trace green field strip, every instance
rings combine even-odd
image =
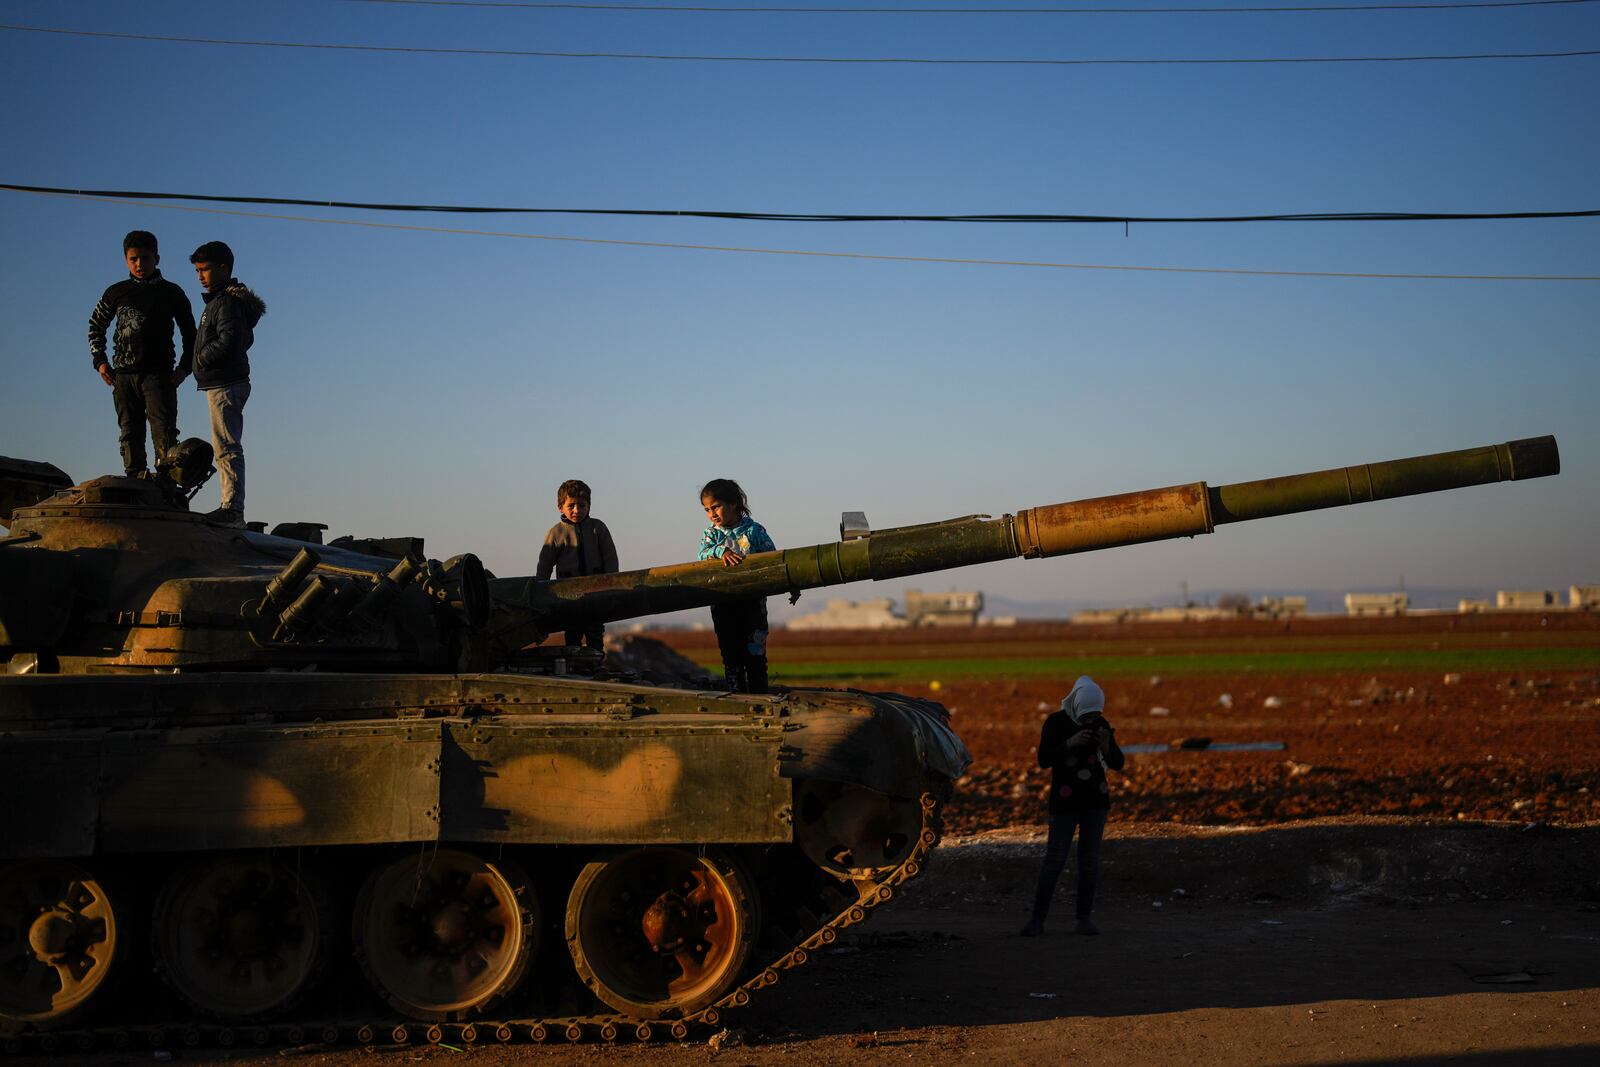
[[[1335,673],[1392,671],[1483,672],[1559,670],[1600,670],[1600,649],[1568,648],[1518,648],[1514,649],[1450,649],[1260,653],[1238,653],[1046,656],[1027,658],[859,658],[824,661],[791,661],[780,655],[770,656],[773,677],[787,682],[861,679],[874,681],[987,680],[1006,678],[1140,675],[1229,674]],[[691,657],[715,673],[721,664],[714,655]]]
[[[1457,653],[1525,651],[1529,649],[1600,654],[1600,636],[1572,635],[1576,640],[1562,640],[1556,635],[1512,633],[1503,638],[1498,635],[1347,636],[1294,638],[1180,640],[1164,639],[1103,641],[1078,643],[1064,641],[1012,643],[931,643],[924,645],[798,645],[787,643],[769,646],[769,655],[780,655],[787,663],[824,662],[850,662],[869,659],[875,651],[885,660],[1062,658],[1080,655],[1107,658],[1165,655],[1241,656],[1337,653],[1358,655],[1422,652]],[[713,653],[708,649],[694,651],[691,655]]]

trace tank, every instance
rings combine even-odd
[[[606,666],[594,650],[535,646],[554,632],[749,597],[1205,534],[1226,523],[1559,472],[1556,442],[1549,437],[1218,487],[1199,483],[877,531],[847,512],[839,541],[752,555],[736,569],[710,561],[565,580],[491,576],[473,555],[431,561],[418,538],[342,538],[324,545],[318,523],[240,530],[210,524],[186,508],[209,459],[195,441],[187,465],[152,480],[102,477],[77,485],[50,465],[0,459],[0,662],[0,1022],[15,1044],[44,1050],[157,1044],[544,1040],[682,1037],[751,1002],[888,901],[925,868],[940,836],[942,808],[971,759],[940,704],[895,694],[793,687],[762,695],[648,685]]]

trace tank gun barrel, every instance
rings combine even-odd
[[[736,568],[709,561],[545,582],[530,578],[495,579],[490,584],[494,605],[490,624],[496,646],[508,650],[574,624],[611,621],[864,580],[883,580],[1017,557],[1047,557],[1209,533],[1218,525],[1503,481],[1523,480],[1559,474],[1559,453],[1553,435],[1461,450],[1213,487],[1201,482],[1024,509],[997,519],[976,515],[865,533],[835,542],[750,555]]]

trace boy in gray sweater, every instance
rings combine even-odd
[[[617,552],[610,531],[603,522],[589,515],[592,494],[589,486],[580,480],[572,479],[562,483],[557,494],[561,520],[549,530],[540,553],[536,573],[538,579],[579,577],[585,575],[615,573],[619,571]],[[596,623],[582,629],[566,631],[565,638],[567,645],[590,647],[603,650],[604,624]]]

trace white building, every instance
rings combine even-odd
[[[1600,585],[1574,585],[1569,588],[1569,608],[1573,610],[1600,610]]]
[[[1501,590],[1496,593],[1496,610],[1543,610],[1557,605],[1557,594],[1550,590]]]
[[[1396,616],[1406,614],[1409,604],[1409,595],[1402,591],[1378,593],[1347,593],[1344,599],[1348,616]]]
[[[1235,619],[1239,617],[1236,611],[1196,605],[1190,605],[1185,607],[1132,607],[1080,610],[1071,616],[1070,621],[1075,624],[1132,623],[1151,622],[1185,622]]]
[[[925,594],[918,590],[913,589],[906,592],[906,621],[912,626],[975,626],[983,606],[982,592],[970,591]]]
[[[787,624],[787,629],[798,630],[825,629],[895,629],[909,627],[908,620],[893,613],[893,601],[887,597],[873,600],[855,601],[840,599],[829,600],[823,610],[791,619]]]
[[[1286,595],[1282,596],[1262,596],[1253,608],[1253,614],[1274,617],[1288,617],[1304,615],[1307,611],[1307,597],[1303,595]]]

